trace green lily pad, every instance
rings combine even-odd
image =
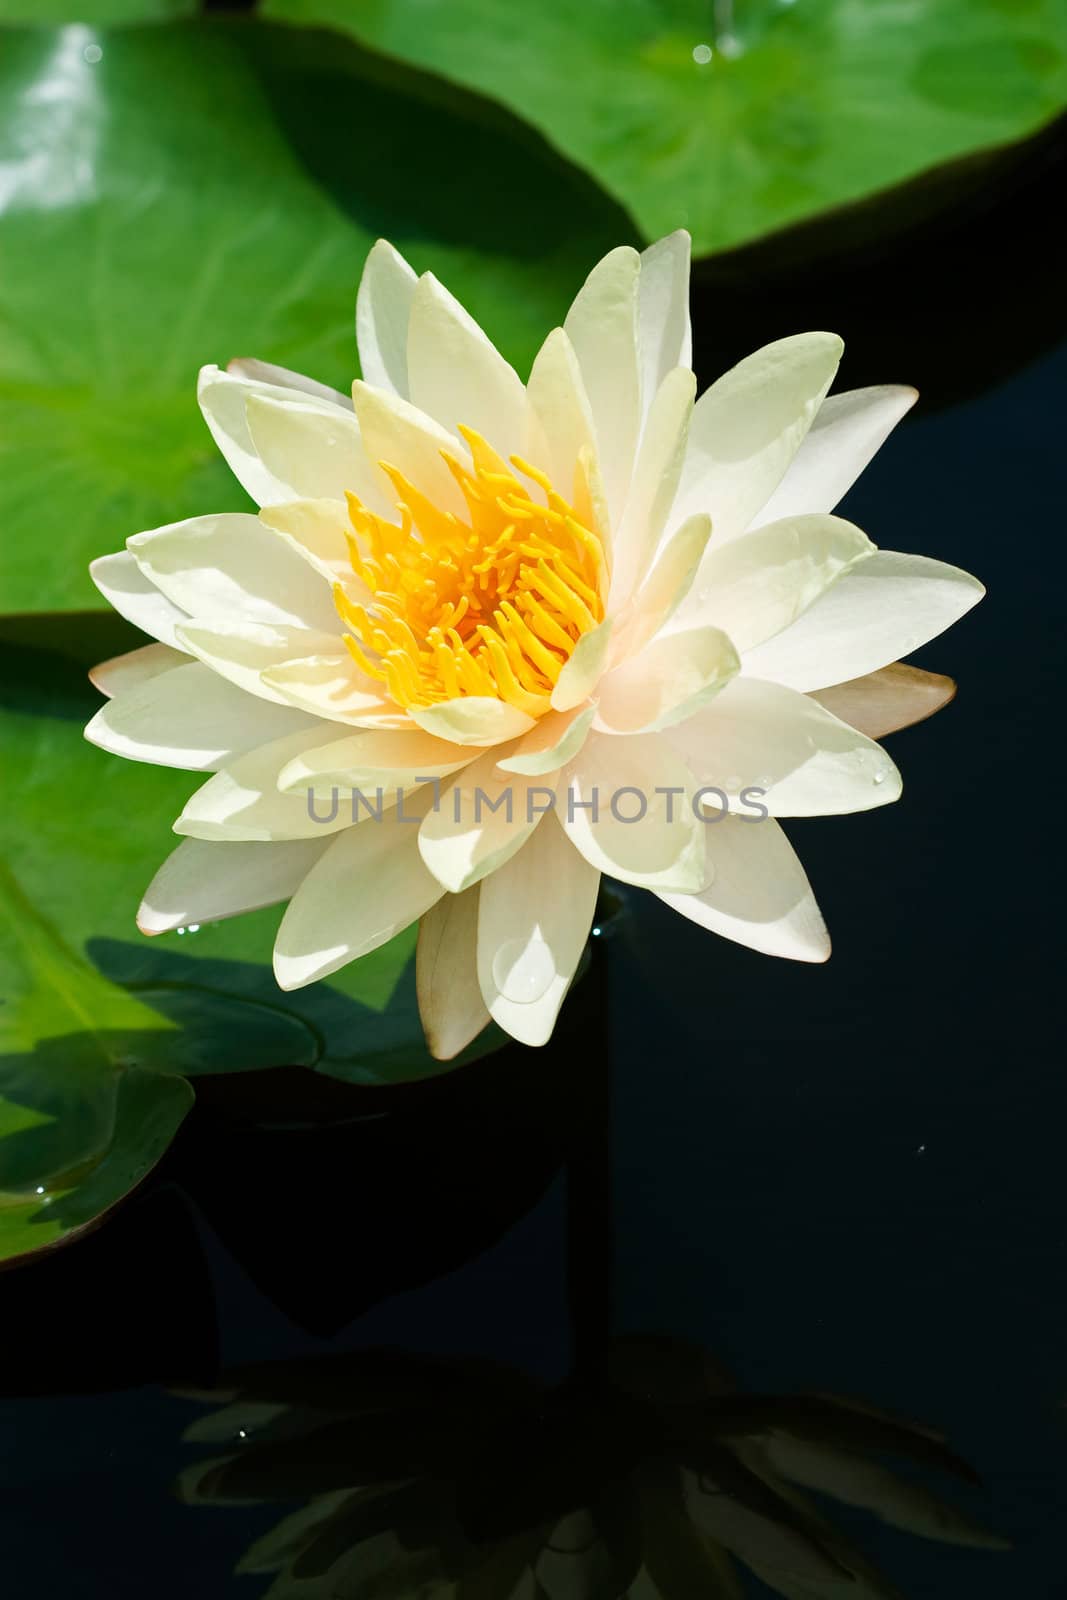
[[[203,775],[121,760],[85,743],[81,729],[100,701],[85,677],[85,662],[127,648],[141,639],[125,622],[91,615],[11,620],[0,634],[0,742],[7,780],[0,830],[0,995],[0,1071],[23,1086],[19,1104],[33,1104],[27,1084],[72,1075],[71,1060],[92,1064],[98,1084],[125,1064],[192,1076],[301,1064],[356,1083],[380,1084],[431,1076],[454,1065],[434,1061],[425,1048],[414,989],[414,928],[324,982],[288,995],[277,989],[269,963],[280,907],[148,940],[135,929],[135,913],[145,886],[177,841],[169,826]],[[78,1101],[87,1149],[112,1113],[106,1084],[98,1098]],[[489,1029],[463,1059],[494,1047],[501,1037]],[[64,1146],[62,1166],[84,1157]]]
[[[41,1170],[42,1182],[11,1189],[12,1167],[23,1165],[25,1153],[19,1146],[43,1126],[54,1126],[57,1135],[78,1122],[79,1099],[68,1089],[50,1124],[48,1112],[33,1112],[38,1121],[27,1129],[28,1109],[0,1095],[0,1231],[0,1263],[8,1264],[71,1241],[98,1223],[147,1176],[167,1149],[193,1102],[193,1090],[185,1079],[130,1067],[114,1074],[110,1082],[111,1119],[99,1145],[77,1168],[63,1172]],[[8,1087],[0,1061],[0,1089]]]
[[[204,428],[194,397],[199,365],[246,355],[275,361],[345,389],[357,372],[353,327],[355,292],[365,255],[377,236],[389,236],[420,270],[433,266],[517,363],[528,362],[598,255],[633,231],[616,206],[519,124],[400,68],[391,68],[337,36],[239,20],[99,31],[91,61],[70,30],[5,30],[0,58],[0,456],[0,611],[83,610],[101,603],[85,572],[91,557],[119,547],[128,534],[187,515],[248,505]]]
[[[199,8],[198,0],[0,0],[0,25],[32,25],[39,26],[74,25],[67,46],[87,49],[92,57],[94,42],[90,27],[132,23],[170,21],[195,15]]]
[[[1022,138],[1051,120],[1067,104],[1067,11],[1060,0],[760,0],[556,0],[515,7],[483,0],[265,0],[265,14],[301,23],[331,24],[375,49],[492,97],[522,116],[626,206],[647,238],[687,225],[698,255],[720,251],[914,177],[937,164]]]

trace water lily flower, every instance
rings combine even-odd
[[[430,1049],[450,1059],[493,1018],[513,1037],[535,1046],[547,1040],[590,933],[601,874],[648,889],[700,926],[768,954],[821,962],[830,946],[814,895],[778,819],[862,811],[897,799],[902,781],[877,738],[930,714],[952,696],[952,682],[897,661],[957,620],[983,593],[975,578],[929,558],[881,551],[833,509],[916,396],[893,385],[828,396],[843,344],[825,331],[782,339],[741,362],[696,399],[688,305],[689,239],[680,231],[645,250],[615,249],[596,266],[523,381],[432,273],[419,277],[385,241],[370,251],[358,294],[356,328],[362,376],[348,397],[287,370],[249,360],[200,373],[199,403],[217,445],[260,511],[193,517],[138,534],[91,566],[96,584],[116,609],[158,641],[96,668],[93,680],[109,699],[86,729],[90,740],[125,757],[212,772],[173,825],[185,837],[147,889],[137,922],[150,935],[287,900],[273,953],[277,983],[287,991],[326,977],[418,921],[417,990]]]

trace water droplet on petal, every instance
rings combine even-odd
[[[876,785],[881,785],[886,780],[886,773],[884,769],[881,769],[875,772],[873,780]]]
[[[534,1004],[546,994],[556,975],[556,965],[548,943],[536,936],[528,940],[518,939],[507,941],[496,952],[492,965],[493,980],[504,998],[516,1004]]]

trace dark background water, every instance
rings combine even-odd
[[[373,1104],[373,1119],[297,1134],[241,1126],[223,1092],[196,1112],[158,1177],[97,1235],[0,1280],[3,1570],[10,1595],[180,1599],[262,1593],[269,1580],[231,1575],[244,1548],[295,1503],[188,1507],[171,1492],[178,1472],[225,1447],[180,1442],[204,1406],[176,1395],[252,1359],[323,1374],[328,1355],[379,1348],[488,1358],[556,1384],[573,1363],[594,1372],[605,1331],[653,1333],[705,1347],[750,1394],[832,1391],[935,1425],[981,1476],[985,1488],[946,1492],[1015,1545],[1010,1554],[958,1549],[888,1531],[875,1519],[832,1510],[909,1599],[1067,1596],[1067,1294],[1067,1187],[1062,1154],[1067,1117],[1061,1022],[1063,893],[1060,838],[1067,346],[1063,346],[1062,129],[1008,165],[963,175],[957,200],[862,232],[838,223],[710,268],[696,284],[701,382],[749,346],[811,324],[838,327],[850,346],[842,382],[917,381],[929,398],[884,449],[842,508],[880,543],[959,563],[987,582],[987,601],[917,661],[960,680],[959,699],[937,718],[890,741],[906,782],[899,805],[791,828],[836,940],[827,968],[781,964],[713,939],[648,897],[630,893],[559,1042],[543,1054],[510,1052],[424,1092]],[[502,1480],[545,1449],[543,1440],[485,1462]]]

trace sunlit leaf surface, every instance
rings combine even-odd
[[[62,24],[103,26],[129,23],[166,21],[194,15],[200,8],[197,0],[0,0],[0,24],[51,26]],[[93,43],[86,44],[90,61],[94,53]]]
[[[934,164],[1022,137],[1052,118],[1067,102],[1067,10],[1060,0],[700,0],[541,0],[536,5],[510,6],[490,0],[266,0],[266,13],[298,22],[328,22],[382,51],[495,98],[521,114],[624,203],[649,238],[686,224],[699,254],[718,251],[909,178]]]
[[[254,354],[346,387],[357,373],[353,331],[354,295],[366,250],[383,234],[462,295],[513,361],[527,363],[599,254],[627,235],[630,226],[611,203],[509,118],[450,93],[419,91],[414,75],[378,63],[338,37],[239,21],[104,31],[78,26],[5,32],[0,53],[0,470],[0,611],[79,609],[100,603],[84,569],[91,556],[119,547],[129,533],[194,513],[243,507],[244,498],[211,443],[194,401],[200,364]]]

